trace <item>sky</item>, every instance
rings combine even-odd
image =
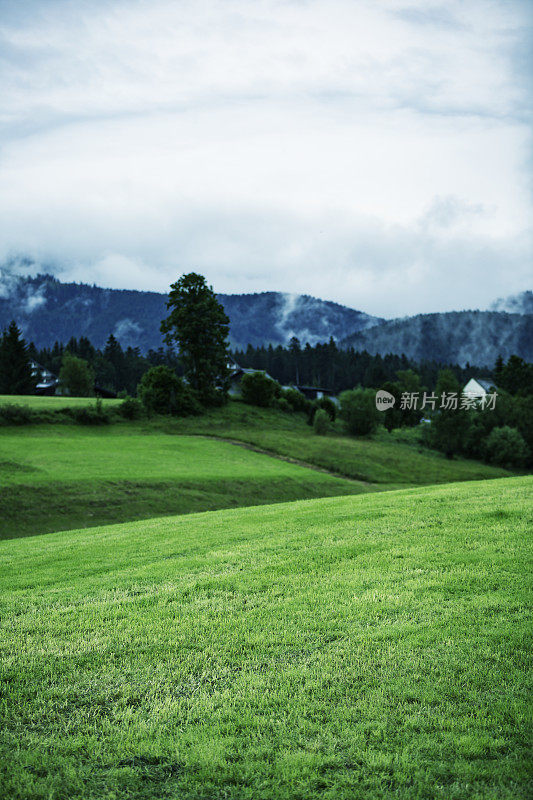
[[[531,133],[533,86],[533,0],[47,0],[0,0],[0,261],[27,255],[61,278],[112,287],[165,291],[183,272],[201,271],[218,292],[235,293],[274,290],[312,295],[385,317],[466,308],[485,308],[497,299],[532,287],[533,163]]]

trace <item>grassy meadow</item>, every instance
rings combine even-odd
[[[516,799],[531,797],[531,574],[531,478],[518,477],[322,499],[163,518],[1,542],[2,701],[0,705],[1,796],[14,799],[141,798],[280,800],[383,798]]]
[[[176,420],[163,418],[98,426],[65,424],[11,426],[0,428],[0,539],[175,514],[309,498],[360,493],[416,485],[508,476],[505,470],[463,459],[449,460],[422,447],[412,432],[391,435],[384,432],[370,439],[355,439],[341,435],[339,427],[327,436],[316,436],[302,415],[250,408],[242,403],[230,402],[226,407],[213,410],[202,416]]]
[[[289,414],[269,409],[254,408],[234,400],[222,409],[215,409],[200,417],[192,417],[161,423],[169,432],[202,434],[246,443],[280,456],[295,459],[343,476],[387,489],[463,480],[503,477],[512,474],[504,469],[464,458],[446,459],[443,454],[425,448],[420,442],[420,429],[394,431],[391,435],[384,430],[371,437],[349,437],[344,435],[341,421],[337,421],[328,436],[317,436],[302,414]]]
[[[26,407],[36,411],[43,410],[52,411],[68,407],[73,408],[85,408],[95,405],[95,397],[85,397],[57,396],[24,395],[0,395],[0,405],[17,405]],[[118,406],[122,401],[121,399],[111,398],[106,398],[102,400],[102,407],[108,409]]]
[[[313,497],[333,496],[363,491],[368,488],[361,484],[261,454],[218,440],[186,435],[178,436],[126,424],[94,428],[76,425],[27,426],[1,430],[0,438],[0,539],[156,516]]]

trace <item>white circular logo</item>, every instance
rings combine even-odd
[[[385,411],[390,408],[394,406],[396,398],[390,393],[384,390],[379,390],[376,394],[376,408],[381,411]]]

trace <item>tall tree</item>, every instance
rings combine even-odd
[[[289,346],[289,351],[291,355],[292,365],[292,378],[296,384],[300,384],[300,377],[299,370],[300,364],[301,348],[299,339],[295,336],[290,339]]]
[[[216,388],[220,388],[225,396],[227,388],[228,336],[229,320],[211,287],[207,285],[205,278],[197,273],[189,273],[181,277],[176,283],[172,284],[167,304],[170,314],[161,324],[161,330],[165,335],[166,342],[170,345],[175,342],[178,346],[185,376],[204,404],[214,403],[220,395]]]
[[[31,394],[35,391],[36,381],[33,375],[27,346],[14,319],[4,332],[0,341],[0,394],[20,395]]]
[[[67,351],[64,355],[60,372],[59,374],[60,386],[63,392],[72,396],[83,397],[92,396],[94,393],[94,372],[88,362],[74,355]]]

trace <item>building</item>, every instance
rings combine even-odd
[[[240,385],[242,378],[245,374],[253,374],[257,372],[262,372],[265,376],[271,380],[276,380],[263,370],[259,370],[252,368],[244,368],[240,366],[232,360],[228,360],[227,367],[230,372],[229,379],[229,388],[228,392],[230,396],[237,397],[241,395],[241,389]],[[310,400],[316,400],[327,396],[335,399],[333,393],[326,389],[319,387],[296,384],[282,386],[283,390],[293,389],[299,392]]]
[[[49,396],[67,394],[69,392],[61,391],[59,387],[59,378],[53,373],[35,361],[31,359],[30,363],[32,375],[36,381],[35,394]],[[95,382],[94,387],[95,396],[99,396],[103,398],[117,398],[117,392],[104,388]]]
[[[471,378],[463,388],[462,393],[467,396],[481,400],[486,397],[486,395],[495,390],[494,384],[490,381],[483,379],[475,378]]]
[[[58,377],[54,374],[35,361],[31,359],[30,364],[33,378],[37,381],[35,392],[40,395],[55,395],[59,382]]]
[[[324,397],[329,397],[333,399],[334,393],[324,388],[320,387],[303,385],[299,384],[295,384],[290,387],[295,389],[302,393],[307,399],[312,400],[316,400],[320,399]]]
[[[257,370],[252,368],[243,368],[241,367],[233,361],[229,361],[227,366],[230,371],[229,380],[229,385],[228,394],[233,397],[239,397],[241,394],[241,383],[242,379],[245,374],[253,374],[257,372],[262,372],[265,376],[271,380],[274,380],[269,374],[261,370]]]

